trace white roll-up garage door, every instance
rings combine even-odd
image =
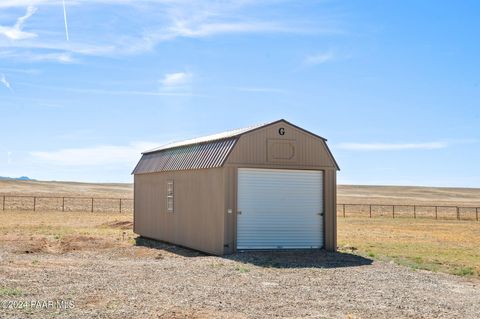
[[[238,208],[239,212],[237,220],[237,249],[277,249],[300,248],[323,248],[323,176],[322,171],[294,170],[266,169],[255,169],[239,168],[238,173]]]

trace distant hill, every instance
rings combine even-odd
[[[26,176],[22,176],[17,178],[7,177],[0,176],[0,180],[18,180],[29,181],[33,181],[33,179],[30,179],[30,178]]]

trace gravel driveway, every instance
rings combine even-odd
[[[205,255],[169,245],[140,240],[137,245],[120,244],[112,247],[105,245],[98,249],[83,249],[79,246],[61,253],[41,250],[19,250],[8,245],[0,245],[0,295],[3,307],[17,301],[16,309],[0,309],[1,318],[232,318],[299,318],[303,317],[316,318],[480,318],[480,280],[414,270],[389,263],[377,262],[353,255],[328,253],[323,251],[269,252],[241,253],[225,258]],[[67,310],[45,304],[52,301],[64,300]],[[31,306],[21,307],[17,304],[24,301]]]

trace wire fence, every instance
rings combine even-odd
[[[121,213],[133,213],[133,198],[111,198],[89,197],[75,197],[69,196],[61,197],[17,195],[0,195],[1,204],[0,202],[2,211],[49,211],[72,212],[98,212]]]
[[[2,211],[33,211],[90,212],[133,213],[133,198],[115,198],[60,196],[42,196],[20,195],[0,195],[0,203]],[[379,217],[396,218],[425,218],[449,220],[464,220],[479,221],[480,207],[465,206],[400,204],[363,204],[339,203],[337,206],[337,216],[345,218],[352,217],[358,217],[375,218]]]
[[[352,204],[342,203],[337,205],[337,216],[345,218],[352,217],[361,217],[374,218],[378,217],[399,218],[424,218],[448,220],[464,220],[479,221],[479,217],[480,207],[464,206],[434,205],[418,205],[414,204],[408,205],[404,204],[400,205],[392,204],[388,205],[382,204]]]

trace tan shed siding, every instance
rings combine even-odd
[[[226,254],[235,252],[237,247],[236,236],[238,206],[237,197],[238,177],[237,173],[239,168],[231,166],[225,168],[226,184],[226,205],[225,209],[232,209],[232,214],[227,216],[225,223],[225,244],[228,244],[228,247],[225,247],[225,252]]]
[[[324,190],[325,212],[325,249],[332,251],[336,251],[337,247],[337,226],[336,203],[336,170],[325,170],[324,179]]]
[[[237,165],[248,166],[249,164],[266,165],[273,168],[277,166],[289,166],[298,168],[307,167],[336,168],[335,163],[327,149],[325,142],[321,139],[296,128],[284,122],[281,122],[247,133],[241,136],[226,162],[227,165]],[[280,155],[277,159],[267,152],[276,149],[270,144],[283,141],[285,143],[292,143],[295,147],[295,154],[286,154],[284,158]],[[285,134],[280,136],[279,132],[280,127],[285,129]],[[282,146],[282,149],[289,149]]]
[[[135,232],[142,236],[176,244],[215,254],[224,254],[224,211],[225,205],[224,168],[192,170],[135,175]],[[166,184],[168,180],[174,180],[174,213],[167,212],[166,205]]]

